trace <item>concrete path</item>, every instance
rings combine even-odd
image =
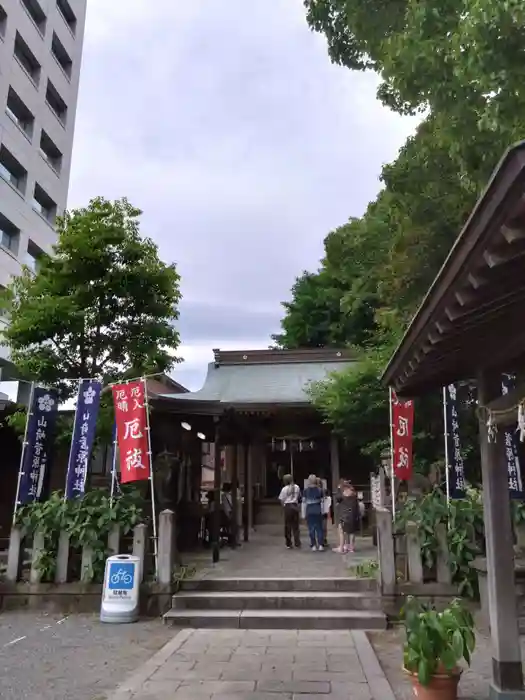
[[[148,620],[130,625],[103,625],[96,615],[80,615],[68,616],[40,613],[5,611],[0,614],[0,700],[103,700],[138,667],[163,647],[173,636],[173,630],[165,626],[158,620]]]
[[[165,647],[148,661],[111,696],[110,700],[322,700],[394,700],[394,696],[365,633],[357,631],[335,631],[195,630],[183,629]]]

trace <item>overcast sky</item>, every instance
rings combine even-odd
[[[201,386],[213,348],[232,349],[268,347],[271,334],[279,330],[280,302],[287,299],[294,280],[304,269],[315,270],[323,253],[322,240],[331,229],[360,214],[379,189],[378,175],[382,164],[393,159],[415,123],[392,114],[375,100],[376,77],[331,66],[323,38],[309,32],[301,0],[112,0],[89,0],[69,206],[80,206],[97,194],[112,199],[126,196],[144,211],[141,230],[157,242],[163,260],[177,263],[182,279],[181,331],[184,362],[173,375],[192,390]]]

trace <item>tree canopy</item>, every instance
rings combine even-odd
[[[325,254],[317,271],[300,279],[315,280],[315,284],[294,286],[282,323],[283,333],[274,338],[286,347],[300,346],[306,337],[293,330],[308,325],[310,337],[315,337],[317,322],[312,310],[322,305],[324,319],[331,319],[323,331],[323,345],[351,345],[359,351],[362,365],[313,388],[313,399],[327,420],[359,448],[376,456],[387,435],[387,392],[379,383],[379,374],[446,257],[495,166],[508,146],[521,137],[525,95],[521,77],[521,54],[525,39],[525,5],[519,0],[447,0],[441,4],[425,0],[304,0],[308,25],[326,37],[330,60],[352,70],[374,70],[382,79],[378,94],[383,103],[400,114],[420,113],[423,120],[392,162],[381,169],[382,189],[360,218],[354,218],[325,237]],[[442,440],[432,440],[432,431],[442,433],[439,396],[419,400],[415,425],[419,462],[428,465],[442,457]],[[465,452],[475,463],[474,422],[470,418],[473,395],[470,387],[463,392],[466,432]]]
[[[176,361],[175,352],[179,344],[179,335],[175,326],[180,298],[179,277],[175,265],[162,263],[153,240],[141,237],[139,229],[140,211],[124,199],[112,202],[96,197],[86,207],[67,212],[57,223],[58,240],[51,255],[39,257],[36,275],[26,268],[21,276],[14,279],[4,296],[2,303],[10,318],[10,323],[2,335],[21,377],[60,387],[64,399],[76,390],[70,380],[89,377],[110,381],[115,378],[169,370]]]

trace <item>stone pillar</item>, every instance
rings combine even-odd
[[[143,523],[136,525],[133,531],[133,546],[132,551],[133,555],[138,557],[140,561],[139,581],[142,583],[144,576],[145,559],[146,555],[147,533],[147,525]]]
[[[11,531],[9,544],[6,580],[11,583],[15,583],[19,580],[22,563],[23,553],[23,546],[24,536],[22,530],[17,527],[13,527]]]
[[[396,588],[396,565],[394,544],[392,518],[392,514],[387,508],[381,508],[376,510],[376,514],[378,534],[378,556],[380,571],[381,591],[383,595],[394,595]]]
[[[167,509],[162,511],[159,515],[158,550],[158,583],[162,585],[171,585],[175,560],[175,545],[174,512]]]
[[[336,435],[332,434],[330,437],[330,457],[331,469],[332,491],[335,492],[339,483],[340,475],[339,445],[339,441]]]
[[[480,415],[479,426],[487,563],[488,602],[492,648],[492,682],[490,688],[490,700],[516,700],[525,697],[521,657],[514,570],[513,534],[512,530],[505,445],[502,432],[497,432],[495,441],[489,441],[485,417]],[[477,384],[479,405],[483,407],[501,394],[501,374],[479,373]]]

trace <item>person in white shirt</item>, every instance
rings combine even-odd
[[[283,477],[284,485],[280,493],[279,498],[284,510],[284,530],[286,547],[292,549],[292,536],[296,548],[301,547],[300,539],[299,522],[300,516],[301,492],[299,487],[294,483],[292,475],[288,474]]]

